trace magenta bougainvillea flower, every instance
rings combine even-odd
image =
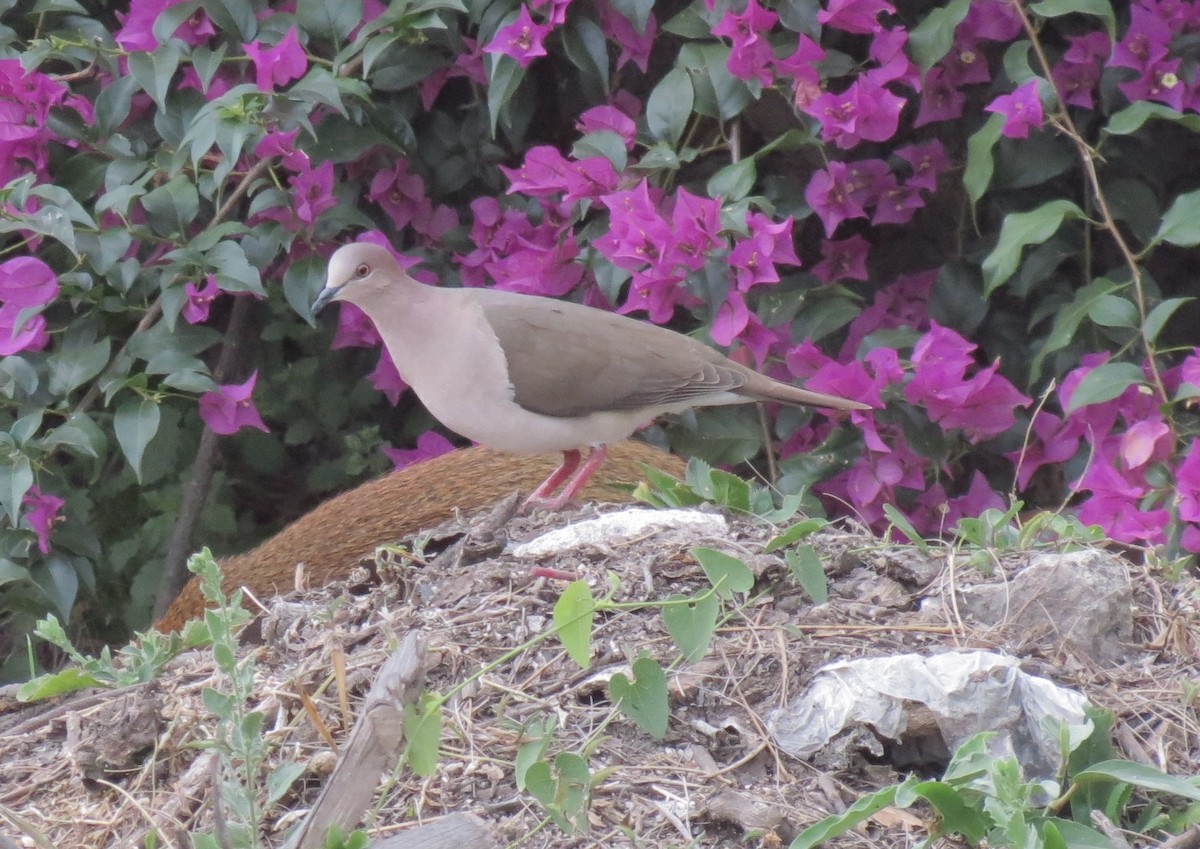
[[[906,101],[875,82],[868,76],[861,76],[842,92],[837,94],[826,92],[815,99],[805,111],[821,122],[823,137],[843,149],[853,148],[861,141],[886,141],[896,133],[900,115]]]
[[[266,134],[257,144],[255,148],[255,155],[261,158],[277,157],[284,160],[283,164],[289,170],[295,172],[308,166],[308,157],[296,147],[296,141],[301,128],[298,127],[290,131],[273,131]]]
[[[830,237],[842,221],[867,216],[863,205],[852,196],[856,184],[852,179],[850,166],[838,159],[829,162],[825,169],[815,171],[805,190],[805,199],[823,224],[826,237]]]
[[[634,24],[613,6],[609,0],[598,0],[599,24],[602,32],[609,41],[619,46],[620,52],[613,69],[619,70],[630,61],[644,73],[648,71],[650,50],[653,46],[658,27],[656,18],[652,12],[647,14],[645,30],[639,33]]]
[[[756,285],[779,282],[780,278],[776,266],[781,264],[797,266],[801,264],[795,252],[793,241],[793,219],[789,217],[781,222],[774,222],[766,215],[750,211],[747,215],[748,236],[737,240],[729,256],[729,264],[734,270],[737,288],[744,293]]]
[[[1176,472],[1178,506],[1179,518],[1183,521],[1200,524],[1200,440],[1193,441],[1184,459],[1180,464]]]
[[[907,185],[932,192],[936,190],[938,177],[950,168],[950,164],[941,142],[935,139],[923,144],[907,146],[896,150],[896,156],[909,164],[914,171],[907,181]]]
[[[408,386],[399,373],[386,347],[381,347],[380,356],[375,369],[369,374],[367,378],[374,388],[384,394],[392,406],[396,406],[401,396]]]
[[[409,173],[407,160],[400,159],[393,168],[378,172],[372,180],[368,194],[368,199],[379,204],[392,220],[398,230],[410,225],[414,231],[435,240],[458,223],[457,214],[446,205],[435,206],[426,193],[425,181],[420,175]]]
[[[342,302],[338,314],[338,327],[331,344],[331,350],[350,347],[371,347],[381,344],[382,340],[374,324],[360,308],[350,302]]]
[[[1064,463],[1074,457],[1079,448],[1080,438],[1078,434],[1065,427],[1062,418],[1043,410],[1038,412],[1033,421],[1033,430],[1037,438],[1021,449],[1004,454],[1016,467],[1016,478],[1018,489],[1023,490],[1028,486],[1034,474],[1043,466],[1054,466]]]
[[[265,432],[269,432],[251,398],[257,379],[257,370],[242,384],[219,385],[216,391],[206,393],[200,397],[199,406],[201,418],[212,431],[221,435],[230,435],[245,427],[252,427]]]
[[[292,26],[278,43],[272,46],[265,46],[258,42],[242,45],[244,51],[254,64],[256,73],[256,85],[261,91],[270,92],[304,76],[307,71],[308,62],[304,49],[300,44],[296,27]]]
[[[812,267],[812,273],[825,284],[831,284],[840,280],[868,281],[867,260],[870,244],[863,236],[856,234],[842,240],[825,240],[822,244],[822,260]]]
[[[59,281],[50,266],[35,257],[19,256],[0,264],[0,355],[6,356],[25,351],[43,350],[49,343],[44,317],[32,312],[46,306],[57,298],[59,291]]]
[[[371,201],[377,203],[391,219],[397,230],[405,227],[423,212],[422,205],[433,207],[426,194],[424,181],[420,175],[409,173],[407,160],[400,158],[392,168],[379,171],[372,179],[367,197]]]
[[[465,78],[481,86],[486,86],[488,78],[483,59],[483,48],[476,39],[461,36],[463,51],[456,56],[452,64],[434,70],[422,81],[420,89],[423,107],[428,111],[432,108],[439,94],[449,80],[456,78]]]
[[[583,134],[601,131],[612,132],[621,138],[627,151],[632,151],[636,136],[636,124],[633,119],[616,107],[609,105],[605,105],[592,108],[582,113],[575,127]]]
[[[392,461],[395,471],[449,452],[454,451],[454,445],[445,437],[435,431],[430,430],[419,435],[416,440],[416,447],[412,449],[400,449],[382,446],[381,451]]]
[[[116,18],[122,25],[115,35],[115,40],[125,51],[154,51],[159,43],[153,31],[154,24],[166,9],[179,5],[186,0],[131,0],[126,13],[116,12]],[[178,38],[193,47],[207,42],[216,32],[211,20],[201,8],[182,21],[170,37]]]
[[[985,107],[985,111],[1001,114],[1006,118],[1002,130],[1003,135],[1010,138],[1026,138],[1031,130],[1040,128],[1044,119],[1044,112],[1038,93],[1038,79],[1031,79],[1010,94],[1000,95]]]
[[[921,98],[917,116],[914,122],[914,127],[920,127],[932,123],[956,119],[961,116],[966,100],[964,93],[958,87],[957,81],[950,76],[942,65],[936,65],[927,72],[921,92]]]
[[[187,322],[191,324],[202,323],[208,319],[211,306],[220,293],[215,275],[209,274],[202,288],[197,287],[194,282],[190,282],[185,285],[187,299],[182,309],[181,313]]]
[[[26,519],[36,535],[38,549],[44,555],[50,552],[50,536],[53,525],[59,518],[59,512],[65,504],[65,500],[59,497],[44,493],[35,485],[28,490],[22,502]]]
[[[516,61],[520,67],[525,68],[536,58],[546,55],[544,40],[552,30],[552,26],[534,23],[527,6],[522,5],[517,18],[510,24],[498,30],[492,40],[484,48],[484,52],[507,55]]]
[[[878,19],[880,15],[886,13],[891,14],[895,12],[895,8],[883,0],[831,0],[817,14],[817,22],[849,33],[872,34],[883,28]]]
[[[756,79],[761,85],[769,85],[772,80],[771,66],[774,60],[773,50],[767,35],[778,19],[778,15],[762,7],[754,0],[750,0],[741,14],[727,11],[718,24],[711,29],[713,34],[731,39],[731,50],[727,60],[727,68],[733,76],[745,80]]]
[[[92,122],[93,112],[89,100],[71,95],[65,85],[40,72],[26,71],[18,59],[0,59],[0,186],[33,171],[41,180],[50,181],[46,170],[50,160],[49,143],[57,138],[48,123],[51,110],[62,105],[70,105],[88,122]]]
[[[1006,379],[998,373],[998,362],[978,370],[970,379],[966,375],[968,370],[974,367],[973,352],[977,346],[968,342],[954,331],[931,322],[931,328],[915,345],[912,353],[913,377],[904,390],[905,399],[924,408],[931,419],[946,430],[960,429],[970,442],[975,443],[1002,433],[1015,423],[1015,408],[1029,405],[1030,399],[1022,394]]]
[[[796,109],[803,111],[821,94],[820,77],[816,64],[827,56],[825,50],[809,37],[801,33],[798,40],[797,49],[787,57],[774,60],[774,71],[778,76],[791,77],[796,81],[792,100]]]
[[[0,264],[0,301],[23,309],[44,306],[53,301],[59,295],[59,283],[52,269],[39,258],[28,256],[17,256]]]

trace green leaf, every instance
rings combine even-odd
[[[1184,115],[1164,105],[1145,101],[1139,101],[1113,115],[1103,130],[1109,135],[1127,135],[1135,133],[1149,120],[1153,118],[1171,121],[1193,132],[1200,131],[1200,115],[1192,114]]]
[[[722,470],[714,469],[705,462],[689,463],[685,475],[686,482],[694,492],[704,499],[720,506],[746,513],[750,512],[750,486],[745,480]]]
[[[560,28],[564,49],[569,60],[580,72],[579,81],[584,94],[594,94],[602,100],[608,93],[610,73],[607,43],[603,32],[595,22],[584,16],[570,16],[564,27]]]
[[[141,198],[141,204],[146,214],[147,221],[153,231],[162,236],[183,236],[199,212],[199,196],[195,185],[185,175],[179,174],[166,183],[150,191]]]
[[[524,725],[519,736],[523,741],[518,747],[514,765],[514,779],[518,790],[526,792],[526,775],[530,767],[544,758],[551,742],[556,723],[554,718],[551,716],[544,719],[533,719]]]
[[[17,455],[0,462],[0,502],[8,516],[11,526],[15,527],[19,524],[21,503],[34,481],[31,463],[26,455]]]
[[[707,194],[713,198],[719,198],[723,201],[736,201],[745,198],[752,190],[757,179],[757,170],[755,158],[747,158],[723,167],[708,180],[707,187]]]
[[[882,506],[887,520],[908,539],[914,545],[920,550],[924,552],[929,550],[928,544],[912,525],[900,510],[893,504],[887,503]]]
[[[89,12],[75,0],[40,0],[28,11],[32,15],[37,15],[45,13],[63,12],[87,16]]]
[[[965,17],[970,8],[970,0],[953,0],[945,6],[931,10],[920,23],[909,30],[909,44],[913,55],[922,72],[927,71],[950,51],[953,44],[955,30]]]
[[[361,21],[363,14],[363,0],[297,0],[296,13],[298,23],[313,36],[326,38],[338,43],[342,42]]]
[[[33,212],[24,212],[18,217],[0,221],[0,233],[19,232],[23,234],[31,232],[52,238],[60,242],[74,254],[78,253],[75,236],[75,231],[67,214],[55,205],[45,205]]]
[[[1167,774],[1153,767],[1125,760],[1115,759],[1094,764],[1087,769],[1075,774],[1072,779],[1078,783],[1086,783],[1098,781],[1114,781],[1123,782],[1147,789],[1168,793],[1196,801],[1200,801],[1200,788],[1192,781]]]
[[[427,778],[433,776],[436,770],[440,743],[442,720],[442,702],[434,693],[423,693],[416,703],[407,703],[404,707],[404,734],[406,742],[405,755],[409,764],[417,775]]]
[[[1115,40],[1116,23],[1113,5],[1109,0],[1043,0],[1029,5],[1029,10],[1042,17],[1049,18],[1075,14],[1089,15],[1101,18],[1105,24],[1110,40]]]
[[[791,572],[814,603],[818,605],[823,604],[828,600],[828,582],[820,559],[812,546],[801,546],[795,549],[790,549],[785,552],[785,559]]]
[[[220,290],[228,292],[248,292],[265,297],[259,270],[249,262],[244,248],[239,243],[223,239],[205,257],[206,263],[215,276]]]
[[[650,12],[654,5],[653,0],[612,0],[611,6],[628,20],[638,34],[645,34]]]
[[[1169,298],[1153,308],[1147,316],[1143,329],[1144,336],[1152,342],[1157,341],[1160,333],[1167,322],[1180,306],[1195,299],[1194,297]]]
[[[1043,243],[1055,234],[1065,219],[1086,219],[1086,215],[1074,202],[1059,198],[1027,212],[1008,214],[1004,219],[996,246],[984,260],[982,265],[985,281],[984,296],[988,297],[1014,273],[1020,261],[1022,251],[1027,245]]]
[[[258,26],[254,4],[246,0],[205,0],[196,6],[202,6],[206,13],[220,29],[236,35],[238,42],[247,43],[255,40],[258,33]],[[353,3],[347,2],[347,6],[352,7]]]
[[[1164,216],[1152,244],[1157,244],[1164,241],[1183,247],[1194,247],[1200,244],[1200,190],[1178,195]]]
[[[623,140],[617,133],[605,130],[588,133],[575,142],[571,151],[573,158],[577,160],[598,156],[606,158],[613,164],[616,171],[621,172],[625,171],[628,161],[628,155]]]
[[[103,685],[92,675],[83,671],[77,667],[68,667],[58,672],[39,676],[21,685],[17,692],[17,699],[21,702],[32,702],[56,697],[92,687],[99,687]]]
[[[88,346],[61,350],[49,359],[50,374],[48,387],[51,393],[60,396],[64,396],[99,374],[109,361],[111,342],[109,338],[105,338]]]
[[[226,55],[228,44],[222,43],[213,49],[203,46],[194,47],[190,56],[190,60],[199,80],[203,92],[207,94],[209,86]]]
[[[666,677],[661,668],[652,658],[642,656],[633,662],[632,669],[635,679],[632,683],[622,672],[615,673],[609,683],[610,696],[619,708],[642,729],[656,739],[662,739],[667,731],[669,712]]]
[[[525,76],[525,69],[521,68],[515,60],[504,54],[489,54],[491,70],[489,77],[488,93],[487,98],[492,135],[494,136],[501,116],[514,96]],[[511,17],[515,20],[515,12]]]
[[[129,52],[128,57],[128,67],[131,74],[160,110],[167,110],[166,97],[172,90],[172,80],[178,68],[181,57],[180,51],[170,42],[159,46],[153,53],[139,52]]]
[[[29,571],[26,567],[21,566],[6,558],[0,557],[0,588],[9,583],[30,581],[31,577]]]
[[[719,596],[723,598],[730,598],[733,593],[745,593],[750,591],[754,584],[754,575],[740,559],[711,548],[698,547],[691,549],[689,553],[697,560]]]
[[[1097,324],[1108,327],[1133,328],[1138,328],[1140,324],[1140,317],[1137,306],[1129,299],[1110,294],[1105,294],[1096,299],[1092,303],[1088,313],[1090,319]]]
[[[901,784],[889,786],[860,798],[842,813],[829,816],[804,829],[789,845],[789,849],[809,849],[849,831],[879,811],[894,804],[898,793],[916,783],[916,779],[910,778]]]
[[[1092,304],[1100,298],[1120,288],[1120,284],[1107,278],[1100,278],[1078,290],[1071,302],[1057,311],[1052,330],[1036,354],[1031,367],[1031,374],[1035,380],[1040,375],[1042,364],[1048,355],[1065,347],[1075,340],[1080,323],[1090,313]]]
[[[711,37],[711,24],[697,11],[697,4],[693,3],[682,10],[662,24],[660,28],[662,32],[680,36],[686,39],[705,39]]]
[[[676,66],[686,69],[691,76],[694,90],[694,111],[720,121],[727,121],[741,114],[750,103],[756,99],[757,82],[753,91],[747,83],[732,76],[728,69],[730,47],[720,42],[686,44],[680,51]]]
[[[319,257],[307,257],[293,262],[284,273],[283,280],[284,295],[288,303],[297,314],[312,325],[316,325],[311,313],[311,306],[317,295],[323,287],[325,274],[324,263]]]
[[[94,100],[95,123],[95,131],[99,137],[106,138],[116,131],[124,123],[130,112],[133,94],[139,87],[138,82],[131,76],[119,76],[103,87]]]
[[[992,152],[994,147],[1001,137],[1004,123],[1004,116],[993,112],[978,130],[969,137],[967,145],[967,162],[963,176],[963,183],[973,204],[978,203],[985,193],[994,174],[995,164]]]
[[[755,455],[762,447],[762,430],[754,410],[749,406],[716,407],[695,411],[695,428],[679,430],[672,442],[673,446],[681,455],[702,455],[711,462],[734,464],[744,462]]]
[[[764,547],[764,553],[770,553],[787,547],[809,536],[827,526],[829,522],[825,519],[813,517],[804,519],[793,524],[782,533],[771,538]]]
[[[694,662],[705,656],[714,633],[720,609],[720,603],[715,593],[705,592],[691,598],[678,594],[672,594],[662,608],[664,623],[676,646],[687,661]]]
[[[939,816],[938,833],[959,835],[966,839],[968,845],[978,845],[986,835],[992,824],[991,817],[973,805],[968,803],[960,789],[941,781],[926,781],[913,786],[910,791],[914,796],[925,799],[937,812]]]
[[[276,766],[267,774],[266,785],[267,796],[266,805],[271,806],[285,795],[296,780],[306,772],[306,764],[289,761],[283,761]]]
[[[648,129],[653,139],[666,142],[673,147],[677,146],[692,114],[694,92],[691,79],[683,68],[675,67],[664,76],[651,93],[646,103],[646,117]]]
[[[16,420],[10,427],[8,433],[19,447],[23,447],[37,432],[40,428],[44,417],[44,411],[37,410]]]
[[[1133,363],[1123,362],[1109,362],[1096,367],[1086,374],[1077,386],[1067,404],[1065,412],[1069,414],[1082,407],[1111,400],[1119,396],[1130,386],[1144,382],[1145,376],[1141,368]]]
[[[584,580],[574,582],[567,587],[554,607],[553,616],[554,627],[568,654],[581,668],[588,668],[590,661],[590,645],[596,604],[589,587]]]
[[[42,445],[46,448],[62,445],[93,457],[100,457],[107,453],[107,439],[103,431],[86,414],[77,413],[71,415],[66,422],[51,430],[42,440]]]
[[[141,481],[141,465],[145,448],[157,432],[161,417],[161,412],[157,403],[152,399],[128,400],[118,408],[114,416],[114,429],[119,443],[137,478]]]
[[[31,572],[36,583],[54,603],[64,620],[69,619],[78,592],[79,578],[74,566],[66,557],[52,551],[48,561],[35,566]]]

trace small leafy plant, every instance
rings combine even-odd
[[[1094,761],[1073,757],[1065,781],[1027,781],[1015,759],[990,755],[988,745],[995,732],[982,732],[965,741],[955,752],[941,779],[924,781],[912,778],[862,797],[841,814],[832,815],[804,829],[791,843],[789,849],[809,849],[848,831],[886,807],[909,808],[923,802],[931,807],[937,816],[928,838],[919,845],[929,846],[942,837],[956,837],[970,846],[1017,847],[1024,849],[1056,849],[1069,846],[1108,846],[1108,839],[1092,825],[1091,814],[1096,810],[1121,827],[1130,828],[1134,789],[1200,801],[1200,786],[1144,765],[1116,759]],[[1065,753],[1108,751],[1107,735],[1111,722],[1097,714],[1098,721],[1079,734],[1080,729],[1065,729],[1061,736]],[[1137,833],[1146,833],[1150,820]]]

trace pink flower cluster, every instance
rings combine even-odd
[[[1081,406],[1064,419],[1047,412],[1039,412],[1034,420],[1035,438],[1027,449],[1008,455],[1017,466],[1018,484],[1023,489],[1040,467],[1080,459],[1084,471],[1068,485],[1079,498],[1079,518],[1085,522],[1100,525],[1113,540],[1134,544],[1160,545],[1166,542],[1166,530],[1176,516],[1183,527],[1180,543],[1186,551],[1200,552],[1200,442],[1193,438],[1183,456],[1175,456],[1181,440],[1149,385],[1149,374],[1145,384],[1133,384],[1113,400]],[[1200,396],[1200,347],[1161,376],[1168,391],[1179,400]],[[1090,355],[1064,378],[1057,395],[1065,409],[1083,379],[1107,360],[1107,355]]]
[[[39,351],[45,349],[49,342],[45,319],[39,312],[58,297],[60,287],[56,276],[51,268],[39,259],[29,256],[18,256],[0,264],[0,356],[6,356],[23,351]]]
[[[52,109],[68,105],[89,123],[93,117],[91,105],[86,99],[70,95],[66,86],[37,71],[26,72],[18,59],[0,59],[0,187],[25,174],[33,174],[38,183],[51,180],[47,170],[50,157],[50,146],[57,138],[51,130],[48,120]]]
[[[793,347],[786,355],[788,370],[812,390],[843,394],[881,409],[888,399],[900,398],[923,409],[933,423],[969,444],[978,444],[1003,433],[1015,424],[1015,410],[1030,403],[998,370],[998,362],[981,368],[973,355],[976,347],[953,331],[926,320],[930,329],[917,340],[908,363],[902,362],[896,349],[881,347],[869,351],[862,360],[840,363],[829,358],[808,342]],[[963,516],[974,516],[987,507],[1001,506],[1001,501],[982,474],[974,473],[968,491],[951,499],[936,478],[954,472],[946,463],[940,465],[913,450],[899,420],[881,419],[873,412],[851,414],[851,421],[863,434],[865,450],[846,471],[816,486],[837,513],[849,507],[859,518],[879,530],[886,525],[884,505],[906,504],[915,528],[923,534],[936,534]],[[785,442],[782,456],[817,450],[835,426],[827,420],[799,430]],[[851,333],[862,332],[852,326]]]
[[[219,385],[216,391],[207,392],[200,397],[199,410],[201,418],[213,432],[223,435],[230,435],[245,427],[251,427],[267,433],[269,429],[264,423],[251,397],[257,380],[257,370],[246,381],[240,384]]]

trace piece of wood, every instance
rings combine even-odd
[[[490,849],[498,845],[491,830],[485,822],[474,815],[463,813],[455,813],[439,819],[371,843],[369,849]]]
[[[423,684],[423,664],[426,647],[422,636],[415,631],[409,633],[381,668],[363,704],[360,715],[334,769],[310,812],[285,845],[285,849],[323,849],[329,827],[335,823],[346,833],[357,826],[375,794],[382,774],[393,767],[400,758],[404,743],[404,705],[416,701]]]

